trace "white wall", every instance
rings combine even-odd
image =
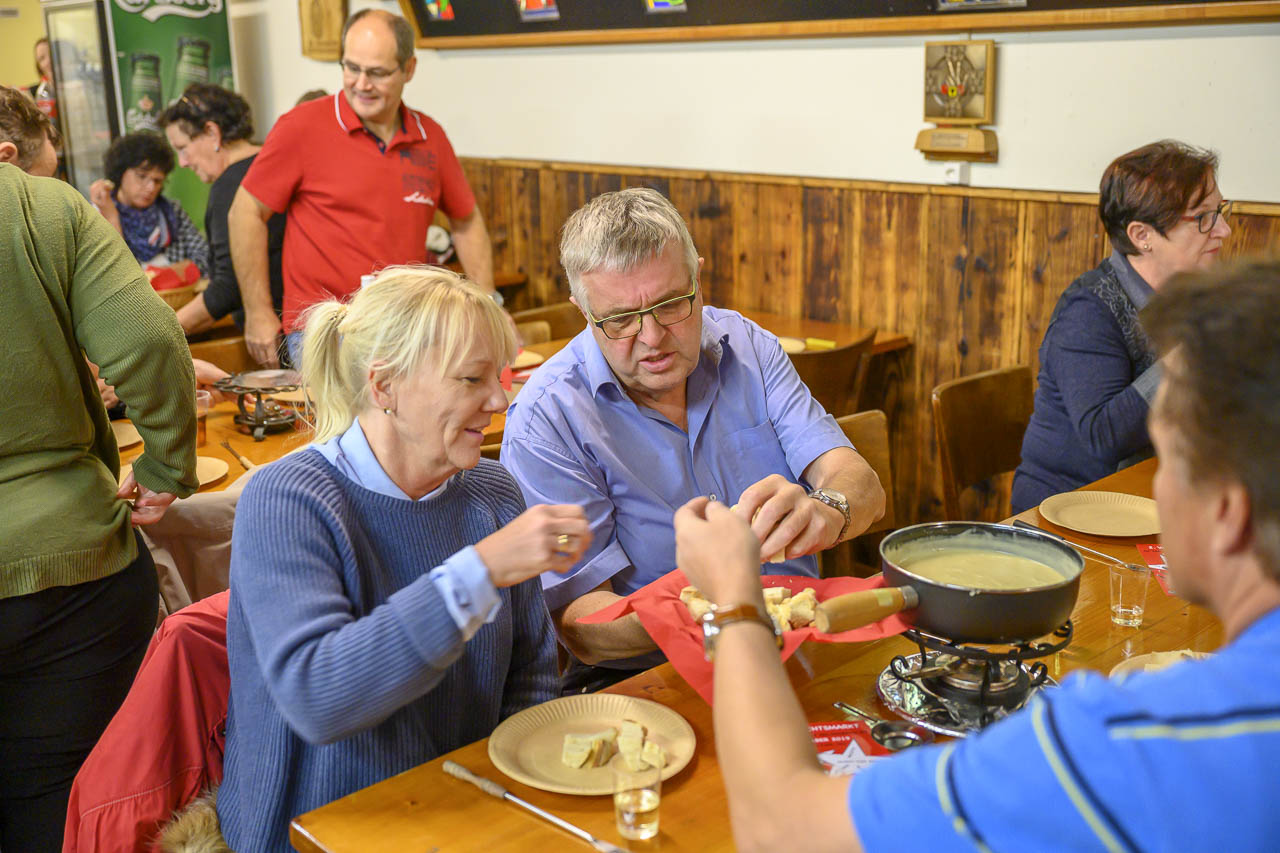
[[[418,74],[406,89],[406,101],[442,122],[459,154],[929,183],[941,183],[941,164],[927,162],[912,146],[922,122],[923,36],[419,52]],[[1222,156],[1220,180],[1225,195],[1239,199],[1280,203],[1280,23],[1029,33],[965,34],[998,43],[996,101],[1000,162],[972,166],[974,186],[1094,192],[1106,162],[1121,152],[1169,136],[1216,149]],[[253,103],[263,129],[308,88],[341,86],[338,67],[301,57],[297,4],[257,0],[231,0],[230,11],[243,90]],[[352,10],[369,6],[398,10],[391,0],[354,0]]]

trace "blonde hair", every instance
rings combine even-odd
[[[508,320],[490,296],[473,283],[447,269],[423,266],[396,266],[384,268],[346,304],[331,300],[311,306],[305,316],[302,374],[313,402],[315,441],[322,442],[346,431],[359,413],[370,407],[369,371],[375,367],[379,380],[397,380],[427,365],[442,372],[473,340],[488,339],[502,365],[511,362],[518,346]],[[435,364],[426,365],[427,350],[436,348]]]
[[[685,221],[669,200],[652,188],[638,187],[599,195],[573,213],[561,230],[560,259],[568,278],[571,293],[580,306],[590,314],[591,310],[582,279],[583,274],[599,271],[626,273],[664,252],[669,244],[679,243],[688,271],[691,285],[696,281],[698,270],[698,255]]]

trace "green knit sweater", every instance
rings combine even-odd
[[[99,366],[102,377],[115,386],[144,442],[145,453],[133,463],[137,482],[153,490],[185,496],[195,491],[194,376],[189,352],[174,312],[156,295],[120,235],[71,186],[53,179],[31,177],[12,165],[0,164],[0,389],[0,599],[95,580],[117,572],[137,557],[128,503],[115,497],[119,454],[86,357]]]

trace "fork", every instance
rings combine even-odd
[[[235,457],[241,466],[247,471],[251,470],[255,466],[249,460],[238,452],[230,445],[226,439],[220,441],[220,445]]]

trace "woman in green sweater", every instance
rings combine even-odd
[[[0,368],[0,532],[0,850],[60,850],[68,792],[76,772],[126,694],[154,628],[157,602],[156,569],[131,526],[158,520],[172,501],[195,490],[194,377],[182,332],[173,313],[153,291],[121,238],[75,190],[61,181],[27,175],[20,167],[38,164],[48,142],[47,120],[22,95],[0,86],[0,270],[0,329],[6,349]],[[132,474],[118,487],[119,454],[85,356],[98,365],[124,401],[144,441],[144,453],[134,462]]]

